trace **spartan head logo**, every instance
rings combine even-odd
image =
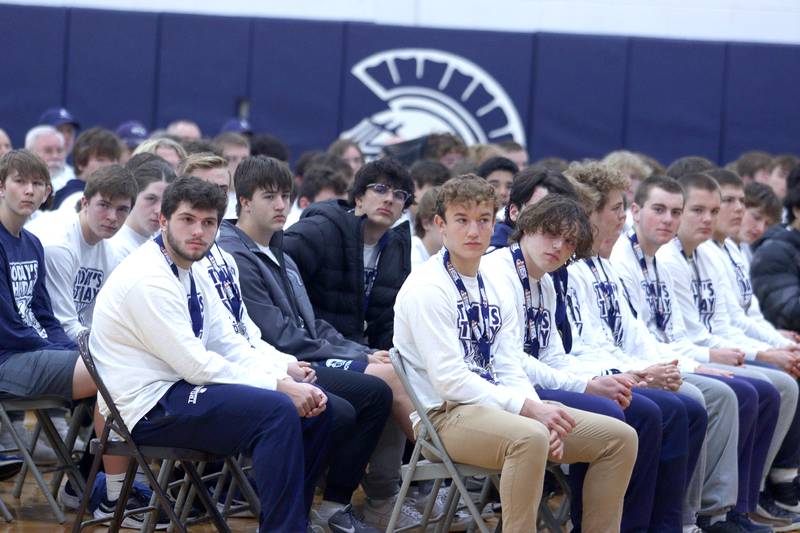
[[[409,48],[387,50],[368,56],[352,67],[351,73],[386,104],[386,108],[361,121],[341,135],[358,143],[367,156],[377,156],[385,144],[412,139],[436,132],[451,132],[462,138],[466,144],[489,143],[511,139],[525,145],[524,129],[516,108],[508,95],[495,79],[479,66],[464,58],[442,50]]]

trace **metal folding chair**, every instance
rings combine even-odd
[[[99,470],[102,455],[126,456],[135,460],[130,461],[120,496],[113,517],[110,521],[109,530],[114,533],[118,530],[125,516],[141,513],[154,513],[158,511],[157,502],[168,516],[173,527],[181,533],[187,533],[187,526],[178,517],[164,488],[168,482],[171,469],[162,468],[157,480],[149,466],[149,461],[164,460],[181,463],[197,495],[218,531],[228,533],[230,529],[210,497],[196,468],[195,463],[223,461],[226,457],[192,449],[152,446],[139,446],[135,443],[110,394],[98,372],[88,346],[89,335],[86,331],[79,335],[78,342],[80,354],[88,370],[109,410],[104,429],[99,439],[93,439],[90,444],[90,451],[95,455],[87,483],[88,488],[92,486]],[[141,467],[153,492],[153,498],[147,507],[130,510],[125,510],[130,491],[136,474],[137,466]],[[96,519],[81,521],[89,503],[90,491],[85,489],[72,531],[78,533],[85,527],[108,521],[108,519]],[[115,434],[115,439],[111,441],[110,436],[112,430]]]
[[[14,498],[19,498],[28,472],[32,474],[38,487],[46,499],[51,510],[61,524],[67,521],[56,499],[60,484],[65,473],[76,489],[83,491],[85,482],[77,466],[72,460],[71,453],[77,436],[81,418],[88,408],[88,404],[84,401],[77,404],[66,438],[62,440],[48,413],[48,409],[72,409],[72,402],[53,396],[19,397],[7,394],[0,394],[0,422],[8,431],[16,445],[16,449],[3,451],[21,454],[24,464],[18,476],[13,494]],[[32,411],[37,419],[37,425],[30,443],[26,444],[13,426],[9,412]],[[56,454],[57,464],[52,468],[44,468],[37,465],[32,457],[33,451],[41,432]],[[42,474],[54,472],[53,479],[49,487]],[[7,521],[11,521],[11,515],[1,505],[0,510]]]
[[[446,501],[444,515],[438,518],[437,533],[447,531],[458,504],[459,499],[464,502],[477,528],[483,533],[490,533],[489,528],[484,520],[478,507],[472,499],[463,481],[470,476],[487,476],[487,482],[496,482],[501,471],[472,466],[453,462],[433,425],[409,383],[402,357],[396,349],[392,349],[389,354],[396,373],[408,394],[420,418],[420,430],[409,463],[402,467],[402,483],[386,532],[408,531],[418,527],[425,532],[429,522],[434,500],[444,480],[451,479],[452,483]],[[399,517],[403,503],[407,495],[411,481],[434,480],[434,486],[420,525],[396,530],[395,526]],[[423,452],[429,457],[434,457],[438,462],[422,459]],[[488,485],[484,485],[483,493],[488,493]]]

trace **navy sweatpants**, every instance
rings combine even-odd
[[[661,416],[662,431],[661,446],[656,475],[649,478],[653,488],[639,487],[643,491],[651,491],[652,497],[651,512],[648,525],[642,529],[639,525],[625,531],[671,532],[680,531],[682,527],[682,505],[684,493],[692,472],[696,464],[705,434],[707,419],[705,409],[697,402],[681,395],[666,391],[648,388],[635,388],[631,405],[626,411],[630,411],[639,398],[644,398],[653,402],[657,406]],[[629,487],[629,495],[635,488]]]
[[[222,455],[234,455],[241,452],[252,457],[255,482],[261,505],[260,532],[305,533],[316,482],[327,456],[332,414],[330,406],[321,414],[312,418],[300,418],[290,398],[283,393],[243,385],[221,384],[194,386],[182,380],[173,385],[146,416],[135,425],[131,433],[136,444],[191,448]]]
[[[644,533],[650,531],[680,531],[681,508],[687,474],[689,421],[684,404],[674,393],[654,390],[655,389],[633,389],[631,404],[623,412],[613,401],[605,400],[608,404],[600,403],[585,403],[581,406],[573,406],[557,396],[552,398],[548,397],[549,391],[541,391],[540,396],[544,399],[554,399],[572,407],[594,411],[599,406],[611,404],[614,408],[599,412],[611,416],[614,409],[619,410],[628,424],[635,429],[639,439],[639,447],[625,499],[621,531],[625,533]],[[570,484],[574,494],[580,493],[586,465],[570,465]],[[574,531],[580,531],[580,499],[572,498],[577,506],[572,516]],[[587,395],[580,395],[592,400],[604,400]],[[669,529],[677,523],[678,530]],[[656,493],[660,499],[656,504]]]

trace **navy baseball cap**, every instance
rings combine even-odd
[[[135,149],[140,144],[147,139],[149,134],[147,129],[140,121],[127,121],[117,127],[115,132],[126,144],[131,149]]]
[[[243,118],[231,118],[224,123],[220,132],[220,133],[231,132],[239,133],[244,134],[252,134],[253,130],[251,125],[247,119]]]
[[[56,127],[66,124],[72,124],[76,129],[80,129],[80,124],[70,112],[65,108],[60,108],[51,108],[45,111],[39,119],[39,123],[49,125]]]

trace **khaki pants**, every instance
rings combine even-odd
[[[500,496],[503,509],[503,532],[508,533],[535,532],[538,505],[542,495],[544,474],[548,459],[549,431],[540,422],[493,407],[476,405],[451,405],[429,412],[430,417],[452,459],[457,462],[493,469],[501,469]],[[583,531],[587,533],[603,533],[619,531],[624,497],[637,452],[637,435],[631,427],[618,420],[556,404],[566,410],[576,421],[575,429],[564,438],[565,449],[561,463],[590,462],[583,488]]]

